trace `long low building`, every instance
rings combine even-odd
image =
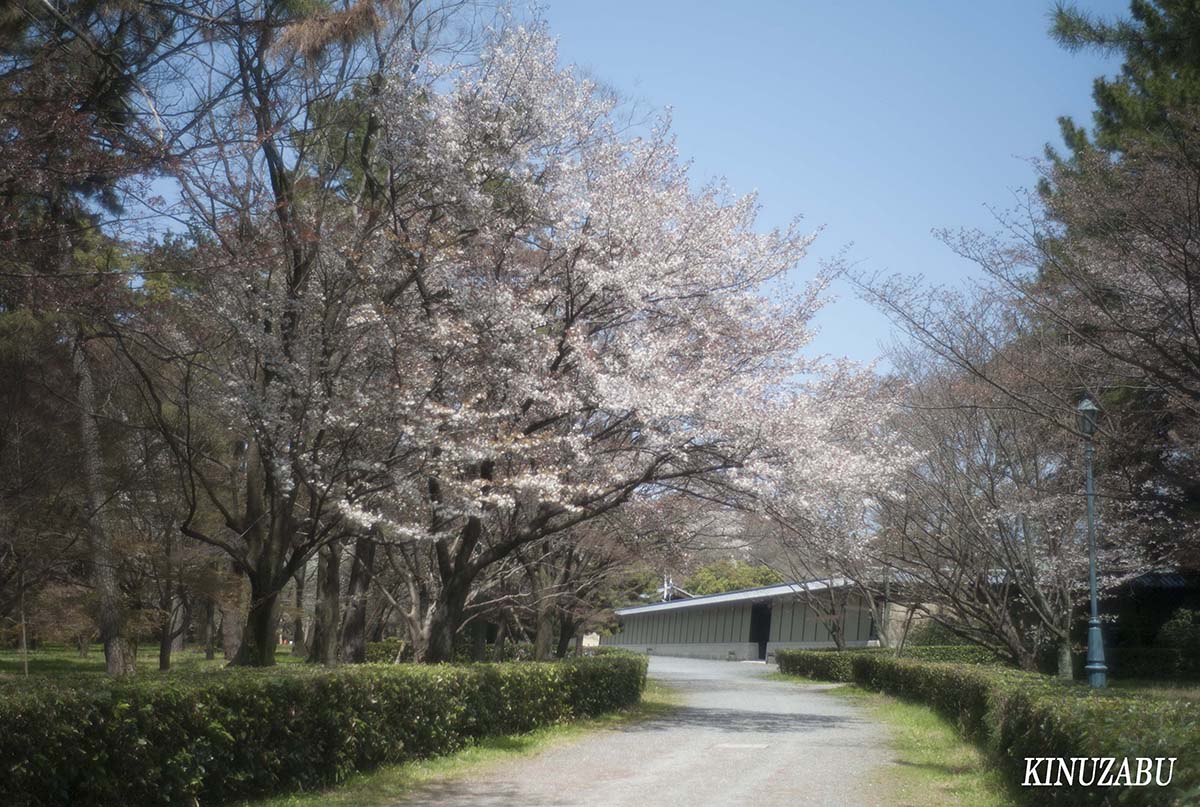
[[[616,646],[650,654],[716,659],[767,659],[775,650],[789,648],[826,648],[835,646],[828,624],[805,600],[833,587],[840,588],[846,582],[833,580],[784,584],[616,609],[620,628],[611,635],[601,637],[601,645]],[[868,604],[857,594],[850,594],[842,617],[847,647],[875,645],[875,629]]]

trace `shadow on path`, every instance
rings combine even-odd
[[[842,727],[862,721],[852,717],[806,713],[784,713],[721,708],[686,706],[649,721],[618,727],[618,731],[631,733],[664,732],[683,730],[710,729],[726,732],[783,734]]]

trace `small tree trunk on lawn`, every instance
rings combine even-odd
[[[494,649],[493,661],[502,661],[504,657],[504,652],[508,634],[507,613],[502,613],[501,620],[499,624]]]
[[[186,639],[192,620],[192,602],[180,596],[177,600],[179,606],[172,626],[173,636],[172,651],[180,652],[185,649]]]
[[[306,574],[306,568],[302,567],[296,574],[294,578],[295,584],[295,606],[296,612],[293,623],[292,636],[293,642],[291,650],[291,655],[300,657],[307,656],[307,645],[304,626],[304,594]]]
[[[168,610],[160,620],[159,661],[159,670],[163,672],[169,671],[170,667],[173,644],[173,625],[172,612]]]
[[[24,676],[28,677],[29,673],[28,666],[28,651],[27,632],[25,608],[25,592],[23,570],[18,576],[19,617],[20,621],[20,650],[22,659],[23,671]]]
[[[81,325],[76,328],[74,349],[72,355],[76,387],[82,457],[82,477],[86,494],[86,528],[90,553],[92,582],[97,596],[96,619],[104,649],[108,674],[114,676],[129,676],[135,674],[135,655],[125,634],[116,564],[116,554],[103,523],[103,510],[106,498],[101,488],[102,464],[99,429],[96,420],[96,401],[91,364],[86,352],[87,341]]]
[[[180,624],[183,616],[176,611],[176,597],[172,591],[174,587],[168,583],[167,593],[161,597],[159,605],[161,614],[160,621],[159,658],[159,670],[163,672],[169,671],[172,651],[176,648],[176,639],[182,640],[182,631]]]
[[[237,654],[240,647],[245,616],[248,611],[248,593],[249,587],[245,579],[239,579],[237,585],[236,599],[231,603],[228,598],[220,604],[221,624],[221,637],[224,657],[231,662]]]
[[[204,646],[206,660],[213,660],[215,656],[214,636],[215,632],[215,603],[211,597],[204,597],[197,639],[200,644]]]
[[[159,669],[162,673],[170,670],[172,647],[173,642],[169,635],[159,640]]]
[[[545,661],[551,659],[551,645],[554,637],[553,610],[545,599],[539,599],[536,606],[535,619],[534,658],[538,661]]]
[[[1057,677],[1066,680],[1072,680],[1074,677],[1072,650],[1072,645],[1069,637],[1059,639],[1057,650]]]

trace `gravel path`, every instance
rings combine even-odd
[[[803,687],[763,679],[768,668],[761,664],[654,657],[650,663],[650,675],[684,691],[684,706],[661,718],[601,731],[512,764],[491,768],[479,775],[420,787],[397,805],[447,807],[721,807],[732,804],[760,807],[870,807],[886,804],[884,789],[874,772],[890,762],[884,729],[851,705],[822,693],[822,686]]]

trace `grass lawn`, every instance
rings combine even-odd
[[[851,684],[833,685],[796,676],[776,674],[770,678],[804,684],[816,684],[828,687],[831,695],[846,699],[863,708],[888,728],[897,764],[883,769],[878,775],[893,807],[1016,807],[1020,804],[1001,775],[988,762],[982,751],[960,736],[955,726],[928,707],[870,691]]]
[[[74,647],[46,645],[29,653],[29,677],[49,677],[84,674],[105,674],[103,647],[97,643],[91,647],[87,655],[81,658]],[[226,663],[220,651],[212,661],[205,659],[203,650],[189,648],[172,653],[171,671],[190,672],[222,669]],[[14,650],[0,650],[0,680],[11,680],[23,677],[23,664],[21,654]],[[139,647],[137,662],[139,674],[158,675],[158,648],[156,644]],[[282,645],[276,655],[276,660],[279,665],[303,662],[300,658],[291,656],[289,647]]]
[[[324,791],[280,796],[244,803],[241,807],[379,807],[393,802],[414,788],[429,783],[485,774],[491,767],[550,748],[557,744],[574,739],[594,730],[656,717],[672,710],[681,700],[677,692],[652,680],[648,682],[640,704],[618,712],[591,719],[547,727],[524,734],[487,738],[454,754],[392,766],[353,775],[342,785]]]

